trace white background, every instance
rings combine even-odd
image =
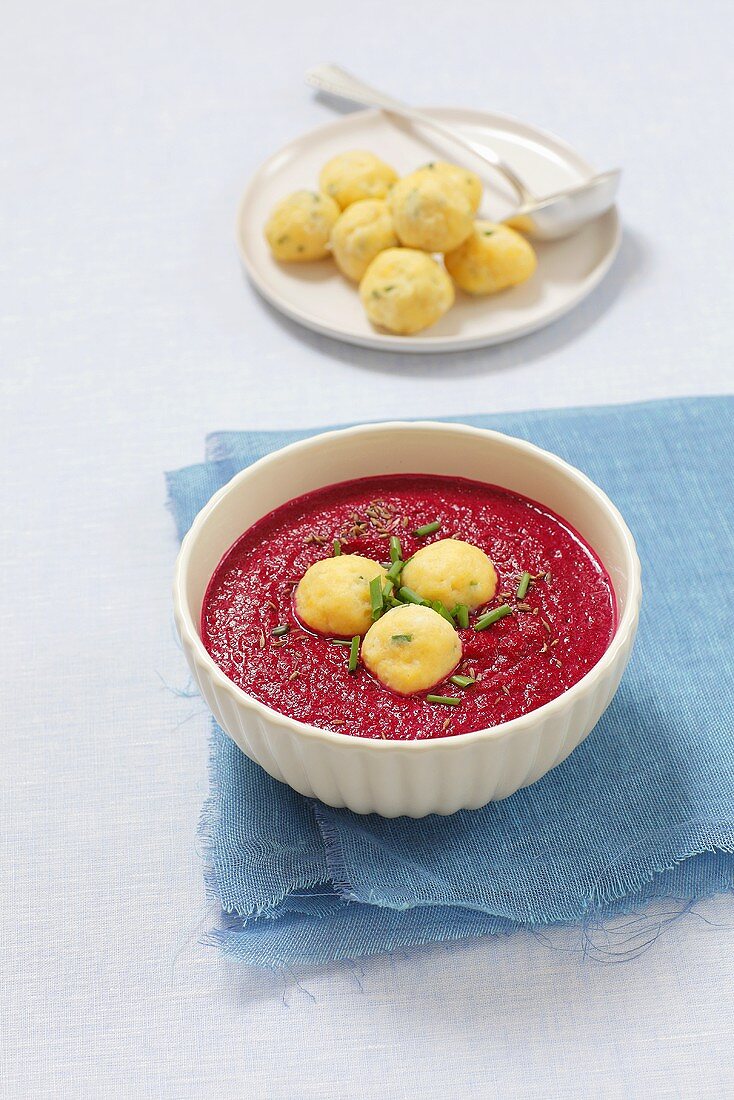
[[[176,547],[161,472],[199,459],[207,430],[296,426],[401,413],[431,415],[611,401],[731,390],[732,142],[722,127],[731,104],[732,7],[724,2],[511,3],[285,2],[15,2],[5,6],[0,44],[4,212],[0,259],[2,510],[0,634],[6,696],[2,711],[2,923],[8,1004],[0,1028],[7,1057],[0,1088],[7,1097],[382,1097],[719,1097],[731,1092],[734,912],[729,898],[709,902],[677,921],[636,961],[614,965],[582,960],[573,936],[542,942],[526,934],[370,961],[359,972],[341,964],[283,980],[230,965],[197,939],[208,926],[195,828],[206,785],[206,720],[202,703],[177,697],[163,684],[184,685],[187,677],[171,629],[169,583]],[[305,66],[331,59],[415,102],[502,110],[558,132],[600,167],[623,164],[623,251],[603,286],[574,314],[541,333],[501,348],[443,358],[391,357],[330,343],[279,319],[243,282],[232,242],[237,197],[258,163],[287,140],[333,116],[300,82]]]

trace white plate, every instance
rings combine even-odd
[[[567,240],[537,244],[539,269],[528,283],[488,298],[473,298],[458,291],[454,307],[435,325],[414,336],[402,337],[377,331],[365,317],[355,285],[344,278],[329,259],[307,264],[280,264],[272,258],[262,232],[271,208],[280,198],[297,189],[316,187],[321,166],[337,153],[357,148],[370,149],[403,174],[438,156],[464,163],[478,171],[487,185],[481,214],[499,221],[515,207],[511,190],[499,175],[469,154],[416,126],[375,110],[355,112],[300,137],[269,158],[255,174],[239,205],[236,232],[238,250],[247,273],[263,296],[285,315],[315,331],[356,345],[405,352],[444,352],[492,345],[532,332],[568,312],[594,289],[611,265],[620,242],[620,225],[615,208]],[[554,136],[507,116],[462,109],[430,108],[431,115],[464,131],[475,140],[484,140],[519,172],[533,192],[546,195],[587,179],[593,170],[576,152]]]

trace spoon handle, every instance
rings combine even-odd
[[[321,64],[307,71],[305,79],[307,84],[321,91],[367,106],[375,107],[418,123],[431,129],[465,148],[503,174],[514,189],[523,203],[532,201],[533,197],[517,174],[489,148],[466,137],[462,133],[439,122],[423,112],[403,103],[363,82],[342,68],[332,64]]]

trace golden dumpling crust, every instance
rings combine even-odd
[[[417,551],[406,564],[402,572],[401,583],[410,588],[429,601],[441,601],[450,612],[458,604],[466,604],[471,611],[493,599],[497,585],[497,575],[491,560],[481,549],[469,543],[455,539],[443,539],[426,546]]]
[[[272,211],[265,228],[265,235],[274,257],[281,262],[302,262],[322,259],[328,255],[331,232],[340,212],[338,205],[328,196],[315,191],[299,190],[280,201]]]
[[[534,229],[534,223],[531,216],[523,214],[517,214],[506,219],[502,224],[506,225],[515,230],[524,234],[528,234],[532,236]]]
[[[426,170],[419,170],[400,180],[392,189],[388,199],[392,212],[397,235],[404,245],[430,252],[446,252],[456,248],[472,233],[473,211],[467,195],[450,180],[436,175]]]
[[[398,244],[389,207],[384,200],[362,200],[352,204],[342,212],[334,226],[331,237],[331,249],[338,267],[349,278],[357,282],[361,280],[370,262],[381,252]]]
[[[453,304],[454,292],[452,283],[442,266],[424,252],[405,248],[392,248],[382,252],[371,262],[360,284],[360,296],[368,317],[372,323],[396,334],[407,335],[420,331],[439,320]]]
[[[296,613],[302,622],[317,633],[332,637],[349,637],[364,634],[373,622],[369,590],[369,582],[377,576],[383,577],[386,571],[379,563],[358,555],[342,555],[318,561],[307,570],[297,586],[294,597]]]
[[[385,686],[400,695],[408,695],[428,690],[438,684],[454,671],[462,656],[462,645],[457,633],[444,617],[427,607],[411,604],[391,609],[371,626],[361,646],[361,658],[367,669]]]
[[[460,166],[448,162],[432,161],[422,167],[417,171],[431,173],[440,179],[444,179],[460,189],[468,198],[473,214],[477,211],[481,203],[483,188],[480,178],[473,172]]]
[[[470,294],[479,295],[488,295],[519,284],[529,279],[536,270],[537,260],[534,249],[526,239],[509,226],[480,220],[475,222],[473,234],[457,248],[445,255],[446,268],[459,286]]]
[[[368,151],[356,150],[337,155],[325,164],[321,171],[319,179],[321,190],[327,194],[343,209],[355,202],[366,199],[384,199],[391,187],[398,177],[394,169]]]

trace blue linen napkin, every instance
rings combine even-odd
[[[621,406],[461,418],[464,422],[521,436],[568,459],[601,485],[618,505],[636,537],[643,566],[644,599],[636,651],[614,701],[591,735],[563,764],[529,788],[481,810],[419,820],[363,817],[306,799],[274,780],[245,757],[214,722],[211,745],[211,790],[200,825],[207,849],[207,883],[222,909],[221,926],[210,935],[226,952],[252,965],[277,966],[364,956],[416,945],[563,922],[595,922],[640,909],[653,899],[698,899],[734,887],[734,477],[734,398],[699,398]],[[315,432],[223,432],[208,438],[206,463],[168,474],[170,500],[180,538],[209,496],[239,470],[271,450]]]

